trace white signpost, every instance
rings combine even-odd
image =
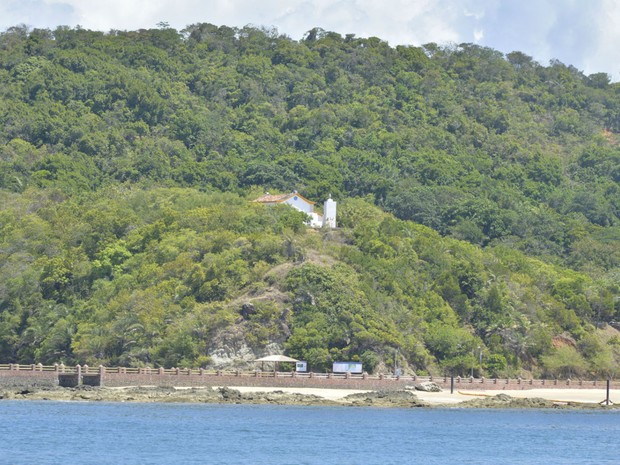
[[[363,373],[362,364],[361,362],[334,362],[332,371],[335,373],[344,373],[361,374]]]

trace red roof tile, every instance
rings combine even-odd
[[[291,197],[294,194],[278,194],[274,195],[270,194],[266,194],[254,200],[255,202],[266,203],[279,203],[284,201]]]
[[[254,200],[254,202],[265,203],[281,203],[285,201],[294,196],[298,196],[299,198],[312,205],[316,203],[309,200],[303,196],[296,192],[292,193],[284,194],[277,194],[273,195],[268,193]]]

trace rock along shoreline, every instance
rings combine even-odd
[[[619,409],[614,404],[608,406],[597,403],[557,401],[535,397],[514,397],[501,393],[494,395],[482,396],[454,403],[429,402],[418,397],[415,391],[408,390],[359,392],[336,398],[327,398],[319,395],[285,391],[275,388],[268,391],[255,391],[245,392],[229,387],[180,388],[145,386],[114,388],[81,386],[76,388],[48,387],[26,387],[0,388],[0,400],[16,400],[102,402],[132,402],[246,404],[316,406],[387,407],[398,408],[447,408],[558,409]]]

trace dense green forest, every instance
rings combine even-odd
[[[179,32],[163,25],[159,29],[103,32],[63,27],[51,31],[18,26],[0,33],[0,363],[58,362],[138,366],[243,366],[244,357],[277,349],[308,362],[313,370],[327,370],[335,360],[362,360],[367,371],[390,371],[395,363],[407,372],[495,376],[614,376],[620,359],[620,252],[620,87],[602,72],[588,76],[558,60],[542,66],[523,52],[504,53],[471,44],[392,47],[381,39],[344,36],[317,28],[295,41],[271,29],[194,24]],[[266,207],[250,202],[264,192],[294,191],[320,203],[331,194],[339,203],[339,230],[310,230],[304,226],[305,215],[287,207]]]

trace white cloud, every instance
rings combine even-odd
[[[618,45],[620,42],[620,4],[615,0],[603,0],[598,13],[598,23],[596,29],[592,33],[596,36],[592,39],[593,45],[588,54],[582,58],[582,66],[587,73],[599,72],[604,71],[611,75],[612,79],[616,81],[620,80],[620,54],[618,50]]]
[[[420,45],[431,41],[441,44],[471,42],[494,48],[506,53],[517,50],[526,53],[544,65],[554,57],[587,73],[607,72],[616,80],[620,79],[617,45],[620,41],[620,3],[616,0],[448,0],[255,0],[0,0],[0,30],[23,23],[35,27],[54,28],[58,25],[80,26],[98,30],[152,28],[163,20],[179,30],[190,24],[205,22],[238,27],[250,24],[275,28],[295,39],[300,39],[310,28],[317,27],[343,34],[352,33],[359,37],[377,36],[393,45],[402,44]]]
[[[71,4],[63,2],[49,2],[45,0],[2,0],[0,3],[0,30],[4,30],[10,27],[25,24],[31,27],[37,27],[42,28],[59,25],[67,24],[73,22],[74,9]]]

